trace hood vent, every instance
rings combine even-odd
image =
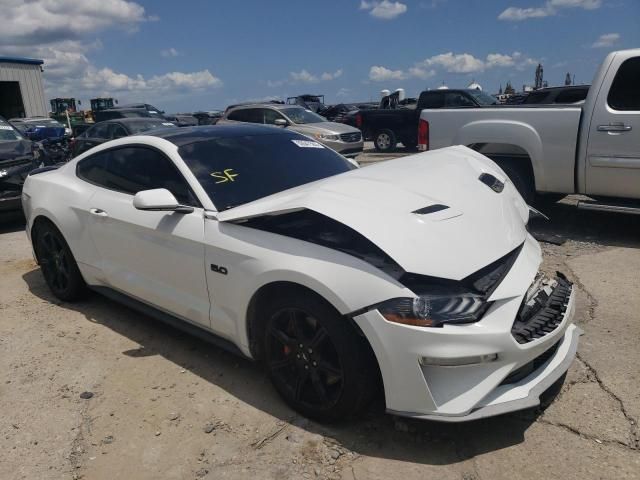
[[[499,193],[503,192],[504,187],[504,183],[491,174],[487,173],[482,173],[478,179],[483,183],[493,190],[494,192]]]
[[[434,213],[450,208],[448,206],[440,204],[434,204],[414,211],[412,213],[423,215]]]

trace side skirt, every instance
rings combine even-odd
[[[211,332],[188,321],[175,316],[154,307],[139,300],[111,288],[102,286],[89,286],[90,289],[114,301],[171,326],[188,334],[199,338],[204,341],[231,353],[253,361],[250,357],[248,357],[232,342],[216,335]]]

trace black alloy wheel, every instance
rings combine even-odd
[[[85,290],[86,286],[72,254],[65,240],[55,227],[46,223],[35,230],[35,248],[38,260],[47,285],[55,296],[62,300],[71,301],[81,297]]]
[[[378,366],[374,355],[364,336],[358,332],[348,319],[339,314],[328,302],[312,292],[305,290],[294,289],[274,296],[262,312],[264,321],[262,332],[262,359],[268,374],[275,388],[283,399],[295,410],[308,417],[321,421],[330,422],[355,417],[364,413],[367,407],[376,396],[381,386]]]
[[[344,374],[335,348],[326,329],[311,315],[297,308],[285,308],[276,312],[271,318],[268,325],[269,340],[267,346],[268,367],[277,386],[287,392],[287,396],[305,408],[318,409],[329,409],[336,405],[342,394],[344,382]]]

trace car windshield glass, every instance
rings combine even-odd
[[[301,108],[287,108],[287,109],[278,110],[289,118],[293,123],[298,124],[307,124],[324,122],[328,121],[325,118],[308,110]]]
[[[169,128],[176,127],[176,125],[170,122],[166,121],[161,121],[151,119],[148,121],[130,122],[127,126],[131,133],[134,134],[154,129],[163,128]]]
[[[179,152],[219,211],[224,210],[262,198],[272,194],[348,171],[355,167],[343,157],[332,150],[300,134],[269,134],[207,139],[181,146]]]
[[[36,127],[40,126],[53,127],[63,127],[63,125],[59,122],[55,120],[49,119],[34,119],[26,122],[29,127]]]
[[[21,140],[23,137],[10,125],[4,122],[0,121],[0,141],[12,141]]]
[[[496,98],[481,91],[477,90],[473,90],[468,92],[472,95],[480,105],[493,105],[497,104]]]

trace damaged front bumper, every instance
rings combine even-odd
[[[387,411],[393,414],[423,419],[450,422],[463,422],[533,407],[540,403],[540,395],[565,373],[575,357],[581,329],[572,324],[575,308],[575,293],[570,284],[561,277],[548,292],[545,305],[556,310],[553,316],[545,307],[532,313],[526,308],[532,298],[530,285],[535,282],[540,256],[538,245],[528,239],[521,254],[499,287],[490,309],[479,322],[463,325],[445,325],[441,328],[416,327],[389,322],[375,309],[354,318],[374,349],[383,379]],[[522,337],[526,328],[530,335]]]

